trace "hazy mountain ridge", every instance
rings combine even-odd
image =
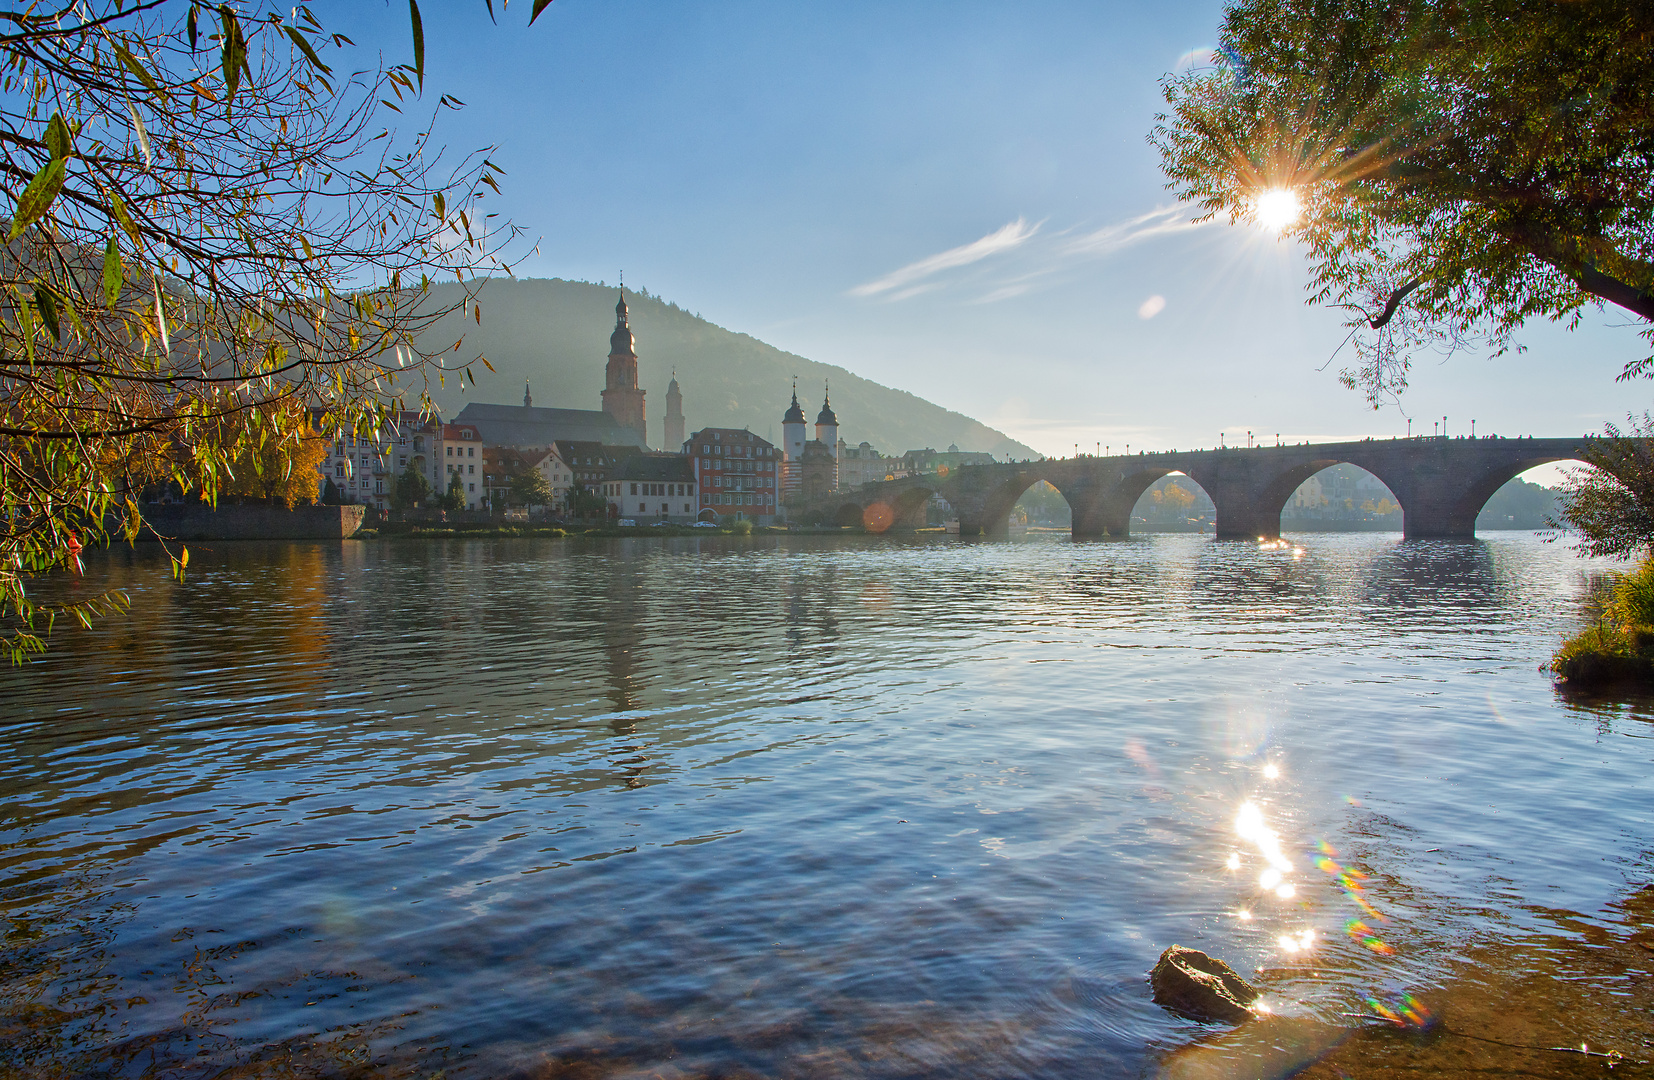
[[[853,445],[865,440],[887,455],[925,447],[986,451],[1002,459],[1038,456],[1031,448],[988,426],[908,392],[886,387],[834,365],[816,362],[711,323],[655,296],[626,290],[638,352],[640,384],[646,393],[649,444],[661,447],[667,385],[675,368],[683,397],[687,432],[708,426],[743,427],[778,441],[782,414],[789,404],[792,376],[798,375],[800,400],[811,426],[821,403],[823,380],[829,381],[841,436]],[[470,401],[520,404],[526,379],[538,407],[598,409],[618,290],[614,287],[555,279],[493,280],[480,290],[481,325],[457,311],[429,329],[425,343],[439,349],[464,336],[460,357],[484,355],[495,370],[475,365],[476,385],[460,389],[452,378],[445,389],[432,384],[432,397],[452,417]],[[459,285],[432,286],[432,300],[440,305],[459,301]]]

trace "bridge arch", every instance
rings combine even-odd
[[[961,534],[1004,538],[1008,533],[1009,519],[1017,504],[1028,490],[1042,481],[1054,488],[1067,504],[1071,513],[1071,530],[1074,536],[1086,535],[1083,523],[1093,516],[1092,509],[1095,500],[1091,485],[1082,477],[1051,462],[1033,462],[1008,473],[993,475],[984,483],[982,474],[964,470],[950,483],[944,486],[942,494],[954,507],[960,522]]]
[[[1190,531],[1189,522],[1193,519],[1195,507],[1210,502],[1210,497],[1198,480],[1179,470],[1172,470],[1148,485],[1133,503],[1128,517],[1132,528],[1147,531],[1165,531],[1169,527],[1177,531]]]

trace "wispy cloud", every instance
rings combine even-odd
[[[997,254],[1012,250],[1023,244],[1038,232],[1039,224],[1031,224],[1020,218],[975,241],[913,262],[878,279],[852,288],[849,293],[854,296],[869,297],[900,290],[892,299],[901,299],[924,290],[916,285],[925,279],[946,270],[968,265]]]
[[[1187,219],[1188,207],[1172,206],[1159,208],[1123,222],[1119,222],[1076,237],[1066,244],[1065,253],[1074,256],[1106,256],[1126,247],[1154,237],[1188,231],[1202,227],[1206,222],[1194,222]]]

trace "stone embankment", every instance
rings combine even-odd
[[[366,507],[359,506],[302,506],[291,509],[278,505],[227,504],[215,508],[202,504],[151,504],[143,509],[147,527],[140,535],[139,540],[199,541],[345,539],[361,528]]]

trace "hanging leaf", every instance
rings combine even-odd
[[[223,28],[221,55],[221,69],[227,90],[226,100],[232,100],[238,89],[242,71],[247,63],[245,42],[242,36],[238,19],[228,5],[221,5],[219,9]]]
[[[155,79],[141,63],[123,46],[116,42],[113,47],[117,57],[126,68],[134,74],[155,97],[164,100],[167,96]]]
[[[108,193],[112,216],[116,222],[141,249],[142,244],[140,235],[135,224],[129,216],[123,203],[118,194],[112,191]]]
[[[45,215],[64,184],[66,172],[66,159],[55,158],[33,176],[18,201],[8,239],[15,239],[26,228]]]
[[[65,159],[71,156],[72,149],[71,134],[60,114],[54,111],[46,131],[46,142],[53,159]]]
[[[186,18],[186,29],[191,51],[197,51],[198,28],[197,23],[197,7],[192,4]]]
[[[293,27],[285,27],[286,33],[313,66],[325,74],[331,74],[331,69],[323,63],[309,42],[299,30]]]
[[[34,292],[35,303],[40,313],[42,323],[51,335],[54,341],[60,341],[60,326],[55,296],[42,285],[36,284]]]
[[[424,39],[421,16],[416,0],[409,0],[411,22],[414,52],[415,68],[421,92],[423,87],[424,61]]]
[[[530,26],[540,14],[553,0],[534,0],[533,6],[531,11]]]
[[[439,220],[445,222],[446,218],[445,209],[445,196],[440,190],[434,194],[433,201],[436,215]]]
[[[126,103],[131,121],[145,161],[146,170],[153,166],[153,158],[146,131],[139,115],[134,105],[129,99]]]
[[[122,263],[113,235],[107,239],[104,255],[103,272],[103,288],[107,306],[112,309],[116,306],[123,283]]]

